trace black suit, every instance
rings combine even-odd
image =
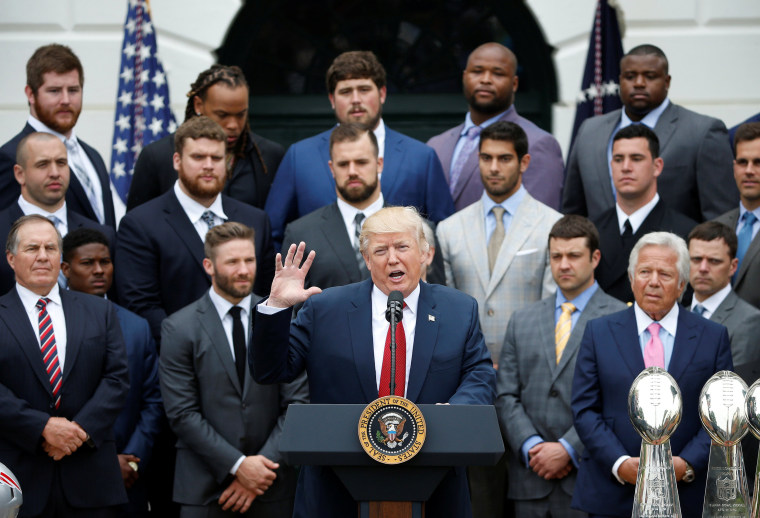
[[[204,254],[203,242],[179,203],[173,188],[159,197],[127,213],[120,223],[115,258],[115,280],[121,303],[149,321],[154,338],[160,342],[161,324],[164,318],[201,297],[211,287],[211,282],[202,265]],[[262,210],[222,195],[223,209],[229,220],[245,224],[255,230],[255,243],[257,263],[257,273],[253,291],[268,294],[274,274],[274,254],[270,237],[271,233],[268,218]]]
[[[52,494],[63,493],[70,507],[107,507],[125,503],[127,499],[117,459],[113,427],[126,398],[129,383],[126,352],[119,322],[113,305],[104,299],[77,292],[61,290],[60,294],[66,321],[67,339],[60,407],[55,409],[48,375],[45,370],[37,338],[17,291],[13,290],[0,298],[0,384],[0,462],[12,467],[24,491],[24,503],[19,516],[36,516],[42,511]],[[55,462],[41,448],[41,433],[50,417],[63,417],[76,422],[90,435],[91,443],[85,443],[73,454]]]
[[[663,202],[659,201],[652,210],[632,237],[624,244],[620,231],[615,207],[606,211],[594,222],[600,235],[601,260],[595,271],[595,277],[602,289],[608,294],[624,302],[630,302],[634,300],[627,272],[628,268],[630,252],[637,241],[643,236],[651,232],[662,231],[672,232],[685,239],[690,231],[698,223],[678,212],[664,206]]]
[[[276,143],[251,132],[243,156],[237,160],[232,175],[226,182],[223,193],[235,199],[263,209],[271,185],[278,167],[284,155],[284,148]],[[178,176],[173,164],[174,144],[174,133],[146,146],[140,154],[135,165],[133,177],[127,200],[128,211],[164,193],[172,187]]]
[[[113,228],[99,224],[71,210],[67,203],[67,224],[69,232],[82,228],[97,230],[103,233],[109,241],[112,255],[114,250],[116,233]],[[14,203],[0,212],[0,238],[4,244],[14,222],[25,214],[24,213],[16,200]],[[0,294],[6,294],[15,284],[15,274],[6,260],[0,262]]]
[[[18,198],[20,194],[20,187],[15,179],[13,167],[16,163],[16,153],[17,147],[22,138],[36,130],[27,123],[23,130],[0,148],[0,209],[11,206]],[[98,152],[79,138],[79,143],[97,172],[102,190],[102,197],[104,209],[105,225],[115,229],[116,223],[113,201],[110,188],[110,180],[106,166]],[[92,220],[97,221],[96,215],[83,188],[73,171],[70,175],[70,184],[66,194],[66,202],[69,209]]]

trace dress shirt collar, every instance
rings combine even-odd
[[[514,106],[515,105],[511,105],[506,111],[502,112],[478,125],[479,127],[483,129],[496,122],[502,117],[506,114],[515,111]],[[468,111],[466,115],[463,129],[460,133],[460,137],[465,136],[470,129],[476,125],[472,122],[471,113]]]
[[[728,284],[701,302],[698,302],[695,295],[692,300],[692,304],[690,308],[693,311],[696,305],[698,304],[705,308],[706,312],[703,316],[710,318],[725,299],[731,291],[731,286],[729,282]]]
[[[679,304],[675,303],[673,307],[658,323],[674,338],[676,334],[679,310]],[[652,319],[635,302],[634,308],[637,326],[637,333],[639,337],[654,320]]]
[[[222,195],[219,194],[211,205],[207,208],[191,198],[183,192],[179,185],[179,179],[174,184],[174,192],[183,210],[194,225],[198,222],[205,211],[209,211],[213,212],[215,216],[224,220],[228,219],[223,209],[222,202]]]
[[[27,121],[30,126],[37,132],[48,133],[54,135],[60,139],[65,144],[66,140],[72,141],[79,144],[73,127],[68,138],[64,135],[50,128],[30,114]]]
[[[670,103],[669,99],[667,97],[658,107],[652,110],[643,117],[639,123],[643,124],[652,129],[654,129],[660,117]],[[636,124],[627,116],[625,109],[622,109],[620,129],[624,128],[632,124]]]
[[[18,203],[24,215],[30,215],[34,214],[49,218],[50,216],[54,216],[60,220],[65,228],[68,228],[67,219],[67,213],[65,200],[61,208],[51,214],[38,206],[31,203],[20,195],[18,199]]]
[[[378,199],[366,208],[361,210],[351,205],[340,198],[337,198],[337,205],[352,244],[354,240],[354,221],[357,213],[361,212],[365,215],[365,219],[382,209],[384,204],[384,199],[381,192]]]
[[[740,202],[739,207],[739,217],[737,221],[737,227],[740,228],[744,223],[743,218],[745,213],[752,212],[756,217],[759,222],[760,220],[760,206],[752,211],[748,211],[742,202]]]
[[[514,216],[519,206],[525,197],[526,191],[522,184],[517,191],[511,196],[499,204],[492,200],[484,190],[481,199],[483,203],[483,217],[487,218],[493,207],[498,205],[504,208],[510,216]]]
[[[24,308],[34,308],[41,297],[42,298],[49,298],[52,303],[62,306],[61,298],[58,283],[55,284],[47,295],[42,296],[35,293],[27,288],[22,286],[17,281],[16,286],[18,294]]]
[[[387,306],[387,302],[388,296],[383,293],[377,286],[373,284],[371,299],[373,315],[381,315],[384,317]],[[403,312],[410,311],[412,317],[416,318],[420,291],[419,283],[411,294],[406,298],[404,300],[406,306]]]
[[[378,143],[378,156],[383,159],[384,153],[386,134],[386,128],[382,117],[379,122],[377,127],[373,131]]]
[[[598,284],[595,280],[592,285],[585,290],[573,300],[568,300],[561,291],[561,289],[557,289],[555,299],[555,310],[561,308],[561,305],[566,302],[572,302],[578,312],[582,312],[587,305],[590,299],[599,288]]]
[[[630,215],[627,215],[616,202],[615,206],[617,215],[620,234],[622,235],[625,221],[629,220],[631,225],[632,231],[635,234],[659,201],[660,199],[659,194],[655,193],[653,199]]]
[[[223,320],[233,306],[233,304],[216,292],[213,286],[209,290],[209,296],[213,305],[219,316],[220,320]],[[241,307],[241,317],[244,323],[247,322],[248,315],[250,311],[251,303],[251,294],[242,299],[239,303],[235,305]]]

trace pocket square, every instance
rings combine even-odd
[[[532,248],[534,249],[521,250],[517,252],[516,252],[515,256],[518,256],[532,254],[538,252],[538,249],[536,248]]]

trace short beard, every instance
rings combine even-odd
[[[510,95],[505,99],[501,99],[495,98],[491,101],[487,103],[478,103],[475,99],[475,95],[470,95],[467,99],[468,105],[476,112],[487,115],[495,115],[504,112],[512,105],[514,96]]]
[[[369,199],[377,189],[378,182],[377,177],[372,184],[364,184],[363,188],[359,190],[349,190],[342,186],[337,187],[339,193],[344,200],[350,203],[361,203]]]
[[[250,279],[251,283],[249,289],[245,290],[241,290],[234,287],[233,282],[233,278],[229,276],[225,276],[215,275],[214,279],[217,288],[222,292],[234,298],[242,299],[252,293],[253,279]]]

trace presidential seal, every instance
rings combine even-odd
[[[358,429],[359,440],[363,448],[368,455],[377,461],[386,464],[398,464],[408,461],[418,453],[424,442],[426,435],[426,427],[424,418],[419,408],[413,403],[407,399],[395,396],[386,396],[371,402],[364,410],[359,420]]]

